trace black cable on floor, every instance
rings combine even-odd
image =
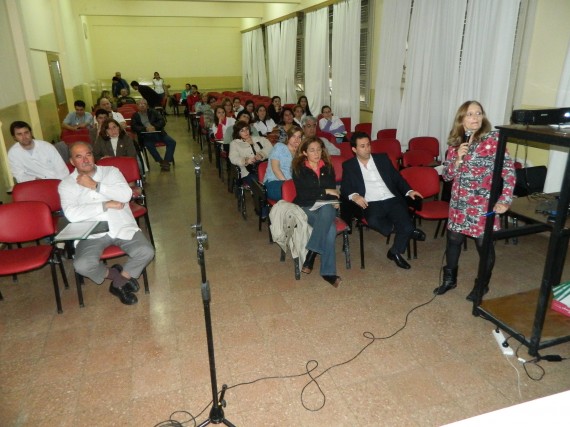
[[[402,331],[407,326],[410,315],[415,311],[431,303],[437,296],[435,293],[429,300],[416,306],[409,310],[405,317],[403,325],[392,333],[386,336],[380,337],[376,337],[372,332],[366,331],[362,335],[370,341],[365,345],[352,357],[342,362],[332,365],[316,376],[311,375],[319,365],[317,360],[312,359],[308,361],[305,366],[305,372],[297,374],[272,376],[261,377],[251,381],[238,383],[227,387],[227,391],[241,386],[251,385],[261,381],[276,379],[289,379],[307,376],[311,379],[302,389],[300,396],[302,406],[307,410],[315,412],[323,408],[326,402],[326,396],[317,380],[323,375],[333,369],[347,364],[355,360],[370,346],[377,341],[390,339]],[[196,427],[196,421],[212,404],[211,399],[203,410],[194,417],[189,411],[175,411],[168,420],[162,421],[153,427],[183,427],[192,420]],[[315,408],[308,407],[305,403],[304,394],[308,386],[314,383],[322,396],[322,404]],[[178,413],[186,414],[191,418],[185,421],[179,421],[174,419],[174,415]]]

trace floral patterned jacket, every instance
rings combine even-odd
[[[455,162],[457,158],[457,146],[449,148],[442,175],[445,181],[453,181],[450,204],[448,229],[457,232],[476,238],[483,235],[487,217],[486,213],[493,210],[493,206],[488,206],[492,181],[492,177],[498,142],[498,131],[492,131],[482,137],[479,141],[475,141],[471,144],[467,153],[463,159],[463,163],[456,167]],[[502,173],[503,183],[502,193],[498,199],[498,203],[509,205],[512,203],[512,197],[515,184],[514,162],[506,151]],[[500,225],[498,215],[495,216],[494,230],[498,230]]]

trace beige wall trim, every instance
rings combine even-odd
[[[257,29],[262,28],[267,24],[260,24],[253,27],[251,27],[245,30],[241,30],[240,33],[244,34],[245,33],[256,30]]]
[[[267,26],[279,23],[286,20],[297,17],[302,13],[300,12],[295,12],[288,14],[281,17],[267,22],[262,25]]]

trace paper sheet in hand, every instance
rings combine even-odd
[[[107,221],[82,221],[84,222],[69,223],[61,232],[56,235],[55,240],[57,241],[80,240],[86,239],[93,234],[103,233],[109,231]]]
[[[317,200],[314,204],[309,210],[311,211],[315,211],[321,208],[322,206],[334,204],[339,204],[340,202],[341,201],[336,199],[334,200]]]

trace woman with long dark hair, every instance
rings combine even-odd
[[[306,247],[308,251],[302,269],[303,274],[311,274],[317,253],[321,255],[320,273],[324,280],[333,286],[338,287],[343,280],[336,274],[336,254],[335,250],[336,230],[335,221],[338,205],[327,204],[314,211],[309,210],[317,200],[338,199],[339,193],[336,187],[335,172],[323,142],[318,137],[310,137],[305,139],[298,149],[292,164],[292,176],[297,193],[294,203],[300,206],[307,215],[309,224],[314,227]]]

